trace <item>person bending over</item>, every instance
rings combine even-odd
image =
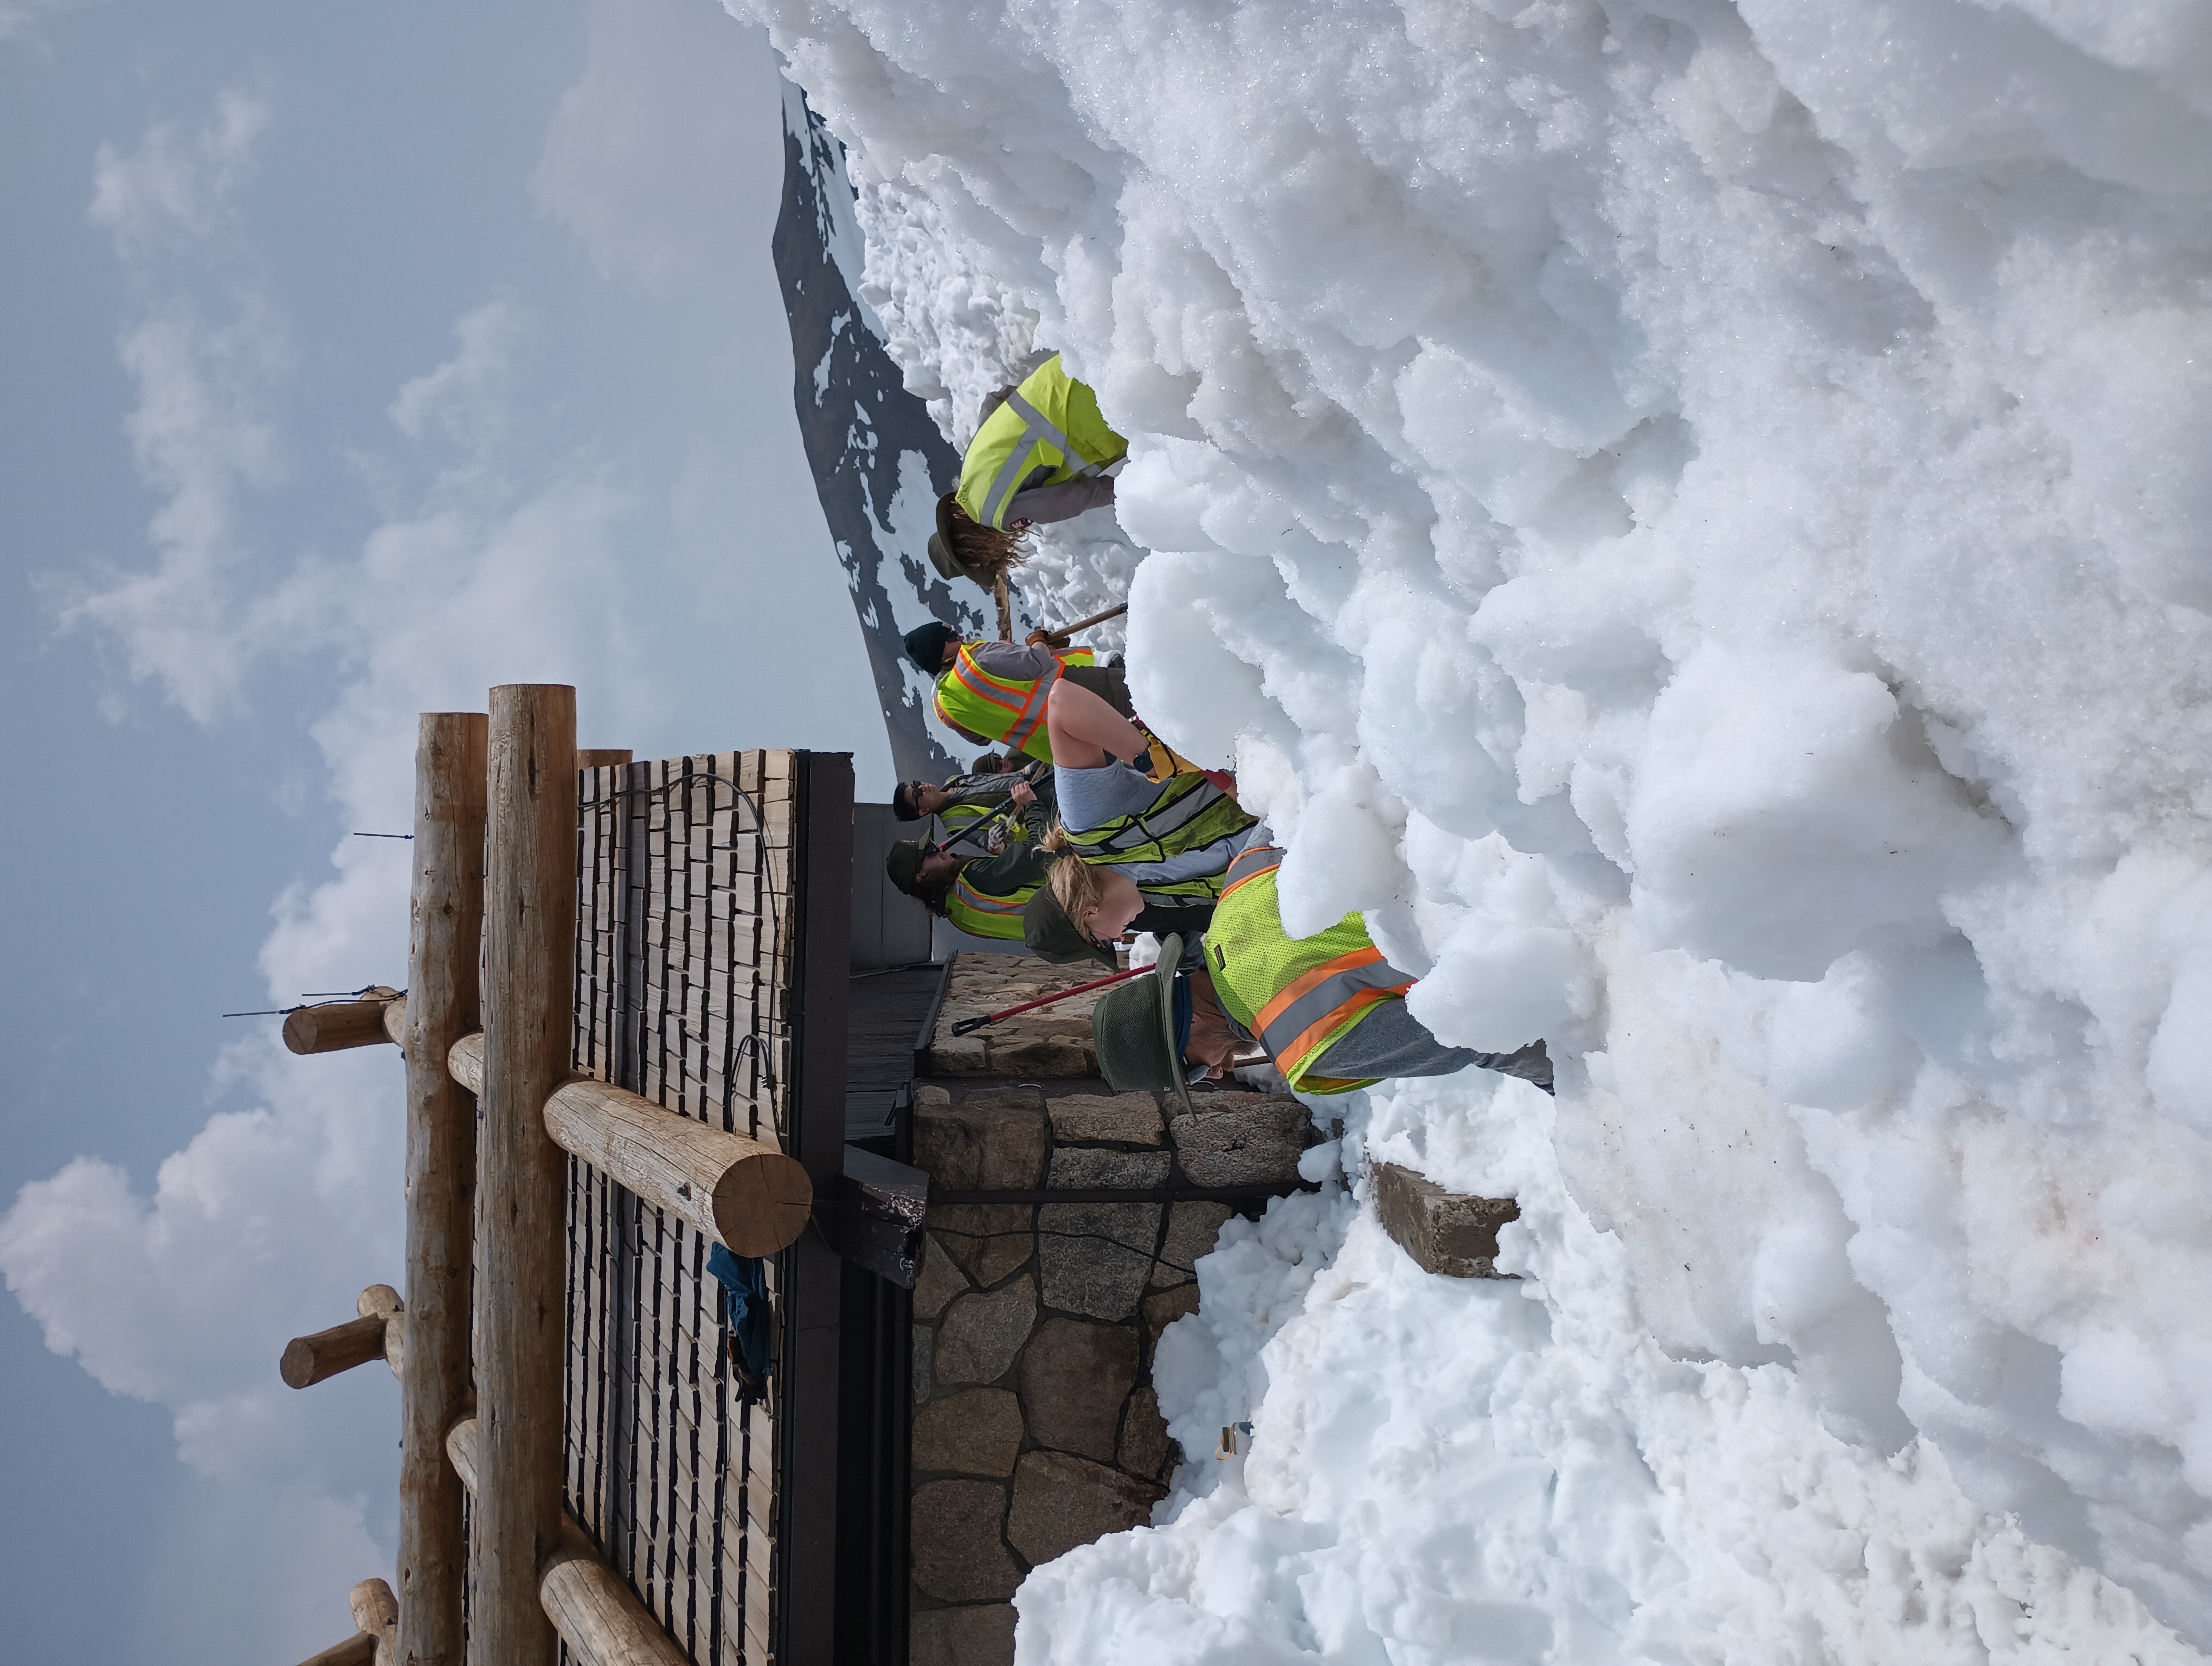
[[[1284,855],[1262,825],[1253,830],[1231,864],[1200,950],[1202,970],[1235,1036],[1261,1043],[1292,1089],[1317,1095],[1346,1092],[1387,1078],[1444,1075],[1474,1066],[1522,1078],[1550,1092],[1553,1085],[1552,1066],[1541,1038],[1507,1055],[1492,1054],[1444,1045],[1407,1009],[1404,996],[1417,980],[1388,964],[1357,911],[1316,935],[1294,939],[1281,924],[1276,880]]]
[[[960,484],[937,502],[935,531],[927,545],[933,567],[947,581],[968,577],[988,591],[1026,558],[1023,538],[1032,525],[1065,520],[1115,501],[1112,472],[1127,458],[1127,441],[1104,423],[1093,390],[1067,375],[1059,354],[1053,354],[1013,387],[1002,389],[986,401],[978,428],[963,456]]]
[[[934,678],[933,699],[936,714],[948,727],[981,745],[1003,745],[1009,752],[1053,763],[1047,712],[1049,690],[1065,682],[1085,688],[1112,710],[1132,713],[1124,667],[1097,666],[1089,648],[1053,648],[1036,632],[1026,645],[963,638],[952,627],[933,620],[908,633],[902,641],[911,663]]]

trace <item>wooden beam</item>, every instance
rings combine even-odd
[[[349,1605],[360,1633],[371,1639],[374,1645],[374,1666],[397,1666],[399,1608],[390,1585],[382,1578],[373,1578],[356,1584],[349,1596]]]
[[[675,1213],[736,1254],[755,1257],[774,1254],[800,1237],[811,1216],[814,1187],[804,1165],[772,1146],[683,1116],[635,1094],[590,1078],[573,1076],[547,1098],[544,1114],[547,1132],[561,1148],[601,1170],[653,1207]],[[463,1085],[482,1081],[483,1046],[480,1037],[465,1037],[448,1055],[453,1074]]]
[[[280,1360],[280,1374],[287,1385],[295,1389],[303,1389],[385,1355],[386,1320],[377,1316],[356,1318],[308,1336],[294,1338],[287,1344]]]
[[[362,999],[301,1008],[287,1014],[282,1032],[287,1049],[295,1055],[313,1055],[383,1043],[390,1040],[384,1024],[386,1006],[398,993],[381,985]]]
[[[376,1666],[377,1639],[367,1633],[357,1633],[355,1636],[321,1651],[303,1663],[301,1666]]]
[[[398,1359],[401,1386],[398,1576],[400,1657],[404,1666],[465,1666],[464,1594],[467,1574],[464,1492],[445,1456],[445,1432],[465,1410],[472,1386],[470,1359],[477,1123],[477,1099],[453,1079],[446,1058],[454,1039],[480,1031],[479,966],[483,949],[489,724],[483,713],[424,713],[418,720],[407,998],[386,1013],[406,1062],[404,1350]]]
[[[553,1658],[555,1633],[538,1597],[538,1567],[561,1541],[562,1506],[566,1157],[546,1133],[544,1104],[570,1073],[577,899],[577,800],[574,690],[562,685],[504,685],[490,691],[483,989],[484,1037],[477,1218],[477,1364],[480,1403],[477,1494],[471,1523],[469,1660],[484,1666],[533,1666]]]
[[[836,1649],[838,1460],[843,1264],[821,1233],[807,1233],[796,1241],[778,1264],[785,1346],[778,1367],[784,1385],[777,1404],[781,1583],[777,1666],[833,1666]],[[851,758],[843,753],[795,753],[798,818],[794,870],[796,1058],[790,1088],[793,1154],[803,1161],[819,1194],[834,1198],[842,1168],[850,958],[854,791]]]
[[[395,1377],[404,1377],[403,1367],[405,1318],[404,1305],[396,1289],[388,1285],[378,1284],[365,1288],[357,1299],[357,1312],[361,1317],[375,1317],[385,1325],[383,1354]]]
[[[624,1582],[609,1568],[575,1523],[564,1517],[562,1541],[544,1563],[540,1579],[540,1604],[568,1651],[583,1666],[690,1666],[688,1659]],[[459,1420],[447,1433],[447,1447],[453,1469],[473,1492],[479,1442],[476,1418]]]
[[[631,749],[580,749],[577,755],[577,767],[580,770],[599,768],[629,765],[634,759]]]

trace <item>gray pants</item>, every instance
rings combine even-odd
[[[1550,1061],[1540,1040],[1507,1055],[1443,1045],[1408,1012],[1401,998],[1379,1001],[1350,1031],[1324,1052],[1310,1068],[1315,1074],[1346,1080],[1446,1075],[1472,1066],[1523,1078],[1550,1092],[1552,1082]]]

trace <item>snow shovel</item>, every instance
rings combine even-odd
[[[1066,648],[1073,635],[1089,628],[1122,616],[1127,611],[1127,605],[1125,602],[1063,627],[1046,629],[1042,632],[1047,644],[1055,648]]]

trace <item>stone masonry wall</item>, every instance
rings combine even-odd
[[[1249,1205],[1198,1200],[933,1203],[923,1267],[914,1292],[912,1472],[913,1666],[1004,1666],[1012,1659],[1014,1614],[1007,1600],[1030,1566],[1147,1518],[1177,1460],[1152,1392],[1149,1367],[1162,1329],[1198,1303],[1193,1269],[1233,1210]],[[1200,1093],[1195,1115],[1183,1115],[1173,1095],[1115,1094],[1089,1073],[1089,1019],[1066,1015],[973,1053],[945,1049],[953,1018],[1027,998],[1005,991],[1024,980],[1058,988],[1085,978],[1013,958],[972,956],[958,960],[939,1033],[939,1076],[916,1087],[915,1163],[931,1175],[933,1193],[1296,1186],[1297,1156],[1317,1135],[1297,1100],[1231,1091]],[[1048,1058],[1069,1067],[1062,1074],[1033,1068]],[[966,976],[972,962],[988,962],[987,976]]]

